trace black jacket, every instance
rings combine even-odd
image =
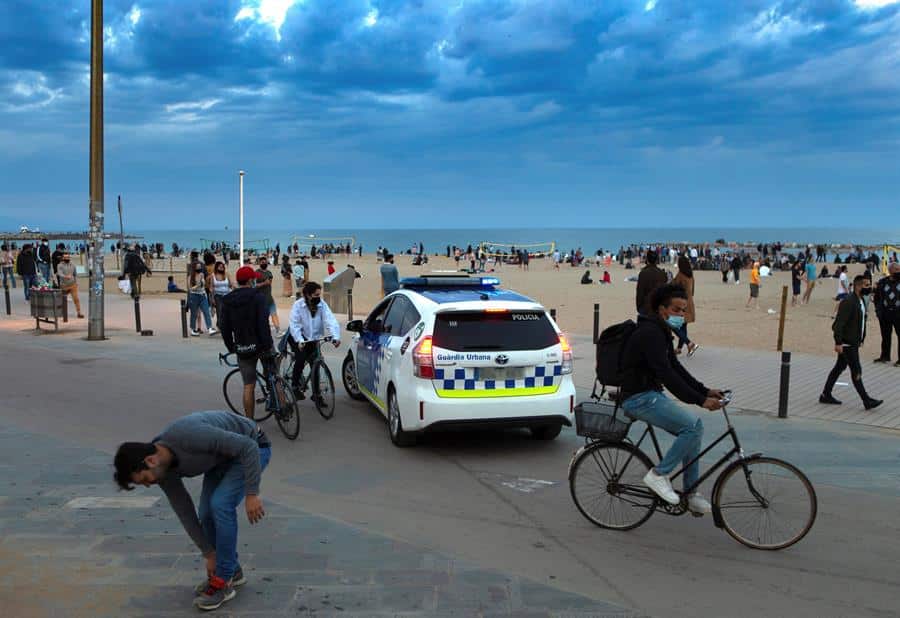
[[[141,276],[145,274],[149,274],[150,270],[140,255],[133,251],[129,251],[124,258],[123,272],[128,275],[133,276]]]
[[[48,245],[42,244],[38,246],[37,253],[37,257],[39,262],[46,263],[51,263],[51,252]]]
[[[36,263],[34,255],[31,251],[21,251],[16,260],[16,270],[20,276],[35,276],[37,271]]]
[[[860,346],[864,342],[866,331],[865,316],[858,295],[852,293],[840,303],[832,327],[835,345],[845,344],[853,346]]]
[[[707,397],[708,388],[692,376],[679,362],[674,352],[672,331],[662,320],[655,316],[649,317],[639,316],[636,329],[626,342],[622,355],[623,382],[621,388],[621,401],[633,395],[651,390],[660,391],[665,387],[676,397],[686,403],[702,405]]]
[[[268,323],[269,314],[267,298],[256,289],[248,287],[240,287],[225,295],[222,301],[222,314],[220,318],[220,324],[222,337],[229,352],[248,357],[273,349],[273,341]]]
[[[636,306],[638,313],[650,314],[650,298],[654,290],[668,282],[668,277],[666,273],[655,265],[647,265],[641,271],[638,277],[636,293]]]

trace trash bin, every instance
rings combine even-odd
[[[54,325],[54,329],[58,331],[58,325],[61,318],[63,322],[68,322],[66,295],[60,289],[40,288],[33,288],[30,294],[30,302],[31,316],[35,318],[36,322],[36,329],[40,329],[41,322]]]
[[[349,313],[348,291],[353,289],[354,284],[357,277],[356,270],[352,268],[346,268],[327,277],[323,281],[323,297],[330,308],[336,313]]]

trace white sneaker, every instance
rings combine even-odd
[[[702,496],[698,491],[689,495],[688,500],[688,508],[692,513],[703,514],[711,513],[712,507],[709,501]]]
[[[668,477],[657,474],[652,468],[643,478],[644,484],[665,501],[675,506],[680,503],[680,499],[678,495],[673,489]]]
[[[201,332],[197,330],[191,330],[190,332],[191,336],[200,336],[201,334]]]
[[[212,336],[218,333],[218,331],[215,327],[209,329],[208,334],[210,336]]]

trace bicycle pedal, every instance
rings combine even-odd
[[[689,511],[693,517],[697,518],[701,518],[705,516],[705,513],[690,511]]]

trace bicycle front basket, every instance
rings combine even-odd
[[[621,411],[617,412],[614,404],[600,401],[584,401],[575,407],[576,432],[580,436],[603,442],[621,442],[627,435],[631,424],[631,420],[623,420],[623,415]]]

